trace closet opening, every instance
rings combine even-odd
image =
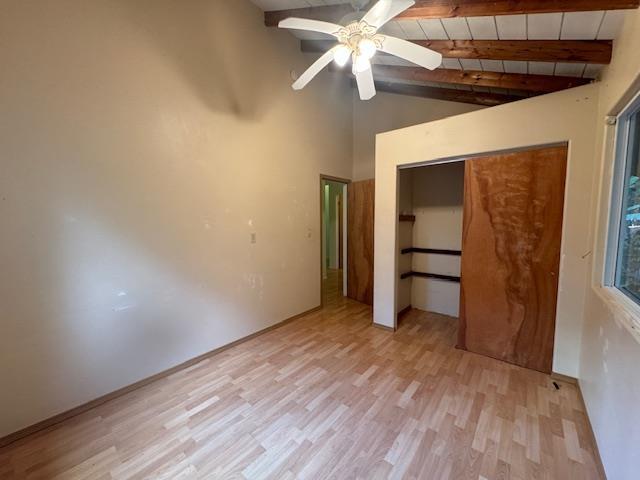
[[[398,252],[397,325],[401,325],[404,315],[422,315],[429,327],[453,336],[456,347],[546,373],[552,370],[559,282],[567,156],[567,144],[561,144],[471,157],[450,162],[398,170]]]
[[[460,306],[460,279],[463,221],[465,161],[453,162],[402,169],[399,173],[399,184],[398,271],[399,276],[398,291],[398,325],[411,309],[419,310],[440,318],[453,331],[457,331]]]

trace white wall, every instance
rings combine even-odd
[[[416,218],[413,228],[413,246],[423,248],[461,250],[463,217],[464,175],[464,162],[450,163],[412,169],[413,175],[413,212]],[[459,315],[460,286],[458,283],[434,279],[415,277],[412,281],[411,303],[414,308],[456,317]],[[460,256],[414,253],[412,257],[412,270],[447,275],[460,276]]]
[[[0,144],[3,148],[0,163],[0,303],[3,312],[0,339],[0,437],[9,433],[137,381],[320,304],[320,236],[319,173],[349,178],[352,171],[352,98],[350,85],[338,76],[323,75],[300,94],[290,90],[290,69],[304,70],[309,62],[299,52],[299,43],[287,32],[263,28],[263,13],[247,1],[195,0],[186,5],[175,1],[106,1],[58,0],[53,2],[3,1],[0,18]],[[257,244],[250,244],[250,234],[256,232]]]
[[[354,91],[353,102],[353,181],[375,178],[375,138],[376,134],[448,117],[486,108],[481,106],[379,92],[373,99],[365,102],[361,101]]]
[[[578,373],[584,310],[585,292],[590,266],[586,255],[591,249],[589,234],[589,221],[584,208],[590,204],[594,163],[594,156],[598,102],[598,85],[588,85],[581,87],[466,114],[383,134],[377,136],[376,163],[375,259],[374,278],[374,321],[380,325],[394,326],[397,280],[393,274],[396,270],[396,251],[397,167],[450,158],[564,142],[569,142],[568,170],[556,329],[553,371],[577,378]]]
[[[640,43],[640,11],[628,13],[621,36],[614,44],[613,63],[605,70],[600,88],[600,99],[597,117],[598,124],[596,153],[598,168],[594,183],[594,193],[592,204],[592,254],[588,257],[593,263],[591,280],[587,286],[584,331],[582,338],[582,351],[580,359],[580,384],[608,478],[612,480],[629,480],[637,478],[640,467],[640,378],[636,368],[640,363],[640,333],[630,328],[630,316],[638,320],[638,312],[630,312],[618,298],[602,286],[612,170],[614,164],[613,151],[614,127],[607,127],[604,122],[605,115],[617,115],[635,92],[640,91],[640,58],[637,47]]]

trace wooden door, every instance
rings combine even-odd
[[[567,147],[561,146],[467,160],[465,167],[463,243],[462,251],[459,347],[467,350],[547,373],[551,372],[554,340],[566,169]]]
[[[347,245],[347,297],[371,305],[373,304],[373,249],[374,243],[373,239],[374,231],[374,179],[350,183],[348,189],[348,222]]]

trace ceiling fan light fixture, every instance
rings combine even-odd
[[[368,38],[364,38],[358,43],[358,48],[360,55],[368,59],[369,60],[373,58],[377,51],[377,46],[374,40]]]
[[[379,0],[363,16],[342,25],[319,20],[292,17],[279,21],[279,27],[310,32],[320,33],[334,37],[339,42],[333,48],[327,51],[308,68],[292,85],[293,90],[301,90],[326,67],[333,61],[343,67],[352,57],[352,71],[355,75],[361,100],[369,100],[376,94],[374,78],[371,64],[371,60],[378,51],[395,56],[431,70],[438,68],[442,63],[442,54],[433,50],[403,39],[377,33],[385,24],[416,4],[416,0]],[[364,5],[366,0],[353,0],[354,7]]]
[[[352,51],[350,47],[344,44],[339,44],[341,45],[336,46],[333,53],[335,62],[338,66],[343,67],[345,66],[351,57]]]

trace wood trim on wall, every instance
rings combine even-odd
[[[223,346],[186,361],[178,365],[112,392],[32,425],[0,438],[0,448],[4,447],[33,434],[48,430],[69,419],[75,417],[101,405],[115,399],[141,388],[163,378],[185,369],[231,348],[274,330],[314,312],[319,311],[322,307],[318,306],[279,322],[273,325]]]

